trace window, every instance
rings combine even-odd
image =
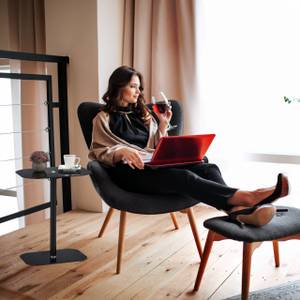
[[[219,164],[226,181],[229,185],[245,189],[254,189],[275,184],[277,172],[285,172],[289,177],[293,190],[290,196],[279,200],[278,204],[300,207],[298,199],[300,194],[299,179],[300,146],[299,125],[300,103],[285,104],[283,96],[300,98],[300,42],[298,38],[298,28],[300,28],[300,0],[201,0],[196,2],[197,8],[196,20],[197,46],[200,102],[196,118],[200,121],[196,128],[203,132],[213,132],[217,134],[208,154],[210,161]]]
[[[284,103],[283,96],[300,98],[300,42],[298,36],[298,30],[300,26],[300,1],[296,0],[200,0],[197,11],[198,23],[197,28],[200,40],[198,52],[199,58],[201,113],[200,111],[201,131],[218,133],[216,142],[218,146],[212,148],[218,151],[217,155],[225,157],[239,155],[243,153],[256,153],[292,155],[300,156],[299,125],[300,103],[288,104]]]
[[[17,185],[15,172],[16,166],[15,153],[16,137],[13,133],[14,131],[17,113],[14,114],[16,108],[12,105],[11,84],[11,80],[0,78],[0,137],[0,180],[0,216],[3,216],[11,214],[19,210],[19,203],[18,203],[16,187]],[[14,219],[0,224],[0,235],[19,229],[23,221],[22,219]],[[0,72],[11,72],[8,66],[0,66]]]

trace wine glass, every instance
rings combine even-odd
[[[160,92],[161,96],[162,96],[162,100],[158,100],[154,97],[152,96],[151,100],[153,107],[153,111],[158,113],[162,113],[162,114],[166,112],[167,110],[171,110],[172,106],[171,107],[171,103],[167,98],[163,92]],[[171,129],[177,128],[177,125],[172,125],[169,123],[167,130],[168,131],[173,130]]]

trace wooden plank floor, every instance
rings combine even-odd
[[[176,213],[181,228],[175,231],[169,214],[154,216],[128,215],[122,270],[120,275],[115,275],[118,228],[119,214],[115,213],[103,237],[98,239],[97,234],[105,214],[73,211],[58,217],[58,249],[67,248],[77,248],[89,257],[86,261],[80,262],[41,266],[27,266],[18,256],[25,252],[32,251],[47,250],[49,243],[49,222],[47,221],[11,233],[0,238],[0,299],[146,299],[223,299],[240,293],[241,281],[241,265],[242,243],[227,241],[215,243],[208,264],[200,289],[197,294],[192,291],[199,264],[199,259],[186,214]],[[300,245],[299,241],[280,242],[281,268],[275,268],[271,243],[264,243],[254,254],[250,290],[256,290],[295,280],[300,278],[300,263],[298,256]],[[200,204],[194,209],[203,246],[207,231],[202,226],[203,220],[221,213],[215,210]]]

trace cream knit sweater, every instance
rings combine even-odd
[[[145,148],[143,149],[135,145],[131,144],[117,136],[112,133],[109,127],[109,114],[103,111],[100,111],[93,120],[92,142],[90,147],[89,158],[93,160],[98,160],[107,165],[108,166],[114,166],[114,154],[116,150],[126,147],[135,149],[139,151],[148,152],[153,152],[158,143],[159,140],[162,135],[158,128],[158,125],[153,116],[149,123],[149,136],[147,144]]]

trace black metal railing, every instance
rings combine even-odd
[[[47,98],[45,102],[47,106],[48,121],[48,125],[47,129],[48,133],[49,153],[51,166],[55,166],[54,124],[53,113],[53,109],[58,109],[59,113],[60,146],[61,162],[63,162],[63,155],[69,153],[69,139],[68,116],[68,104],[67,81],[67,65],[69,62],[69,57],[65,56],[48,55],[23,52],[8,51],[0,50],[0,59],[9,59],[30,61],[54,63],[58,65],[57,66],[58,101],[53,101],[52,86],[52,76],[41,74],[7,73],[0,72],[0,78],[23,80],[32,80],[45,81],[46,83]],[[64,212],[68,211],[72,209],[71,198],[71,185],[70,178],[62,178],[62,185],[63,207]],[[47,205],[43,204],[6,216],[0,218],[0,223],[38,211],[47,208]]]

